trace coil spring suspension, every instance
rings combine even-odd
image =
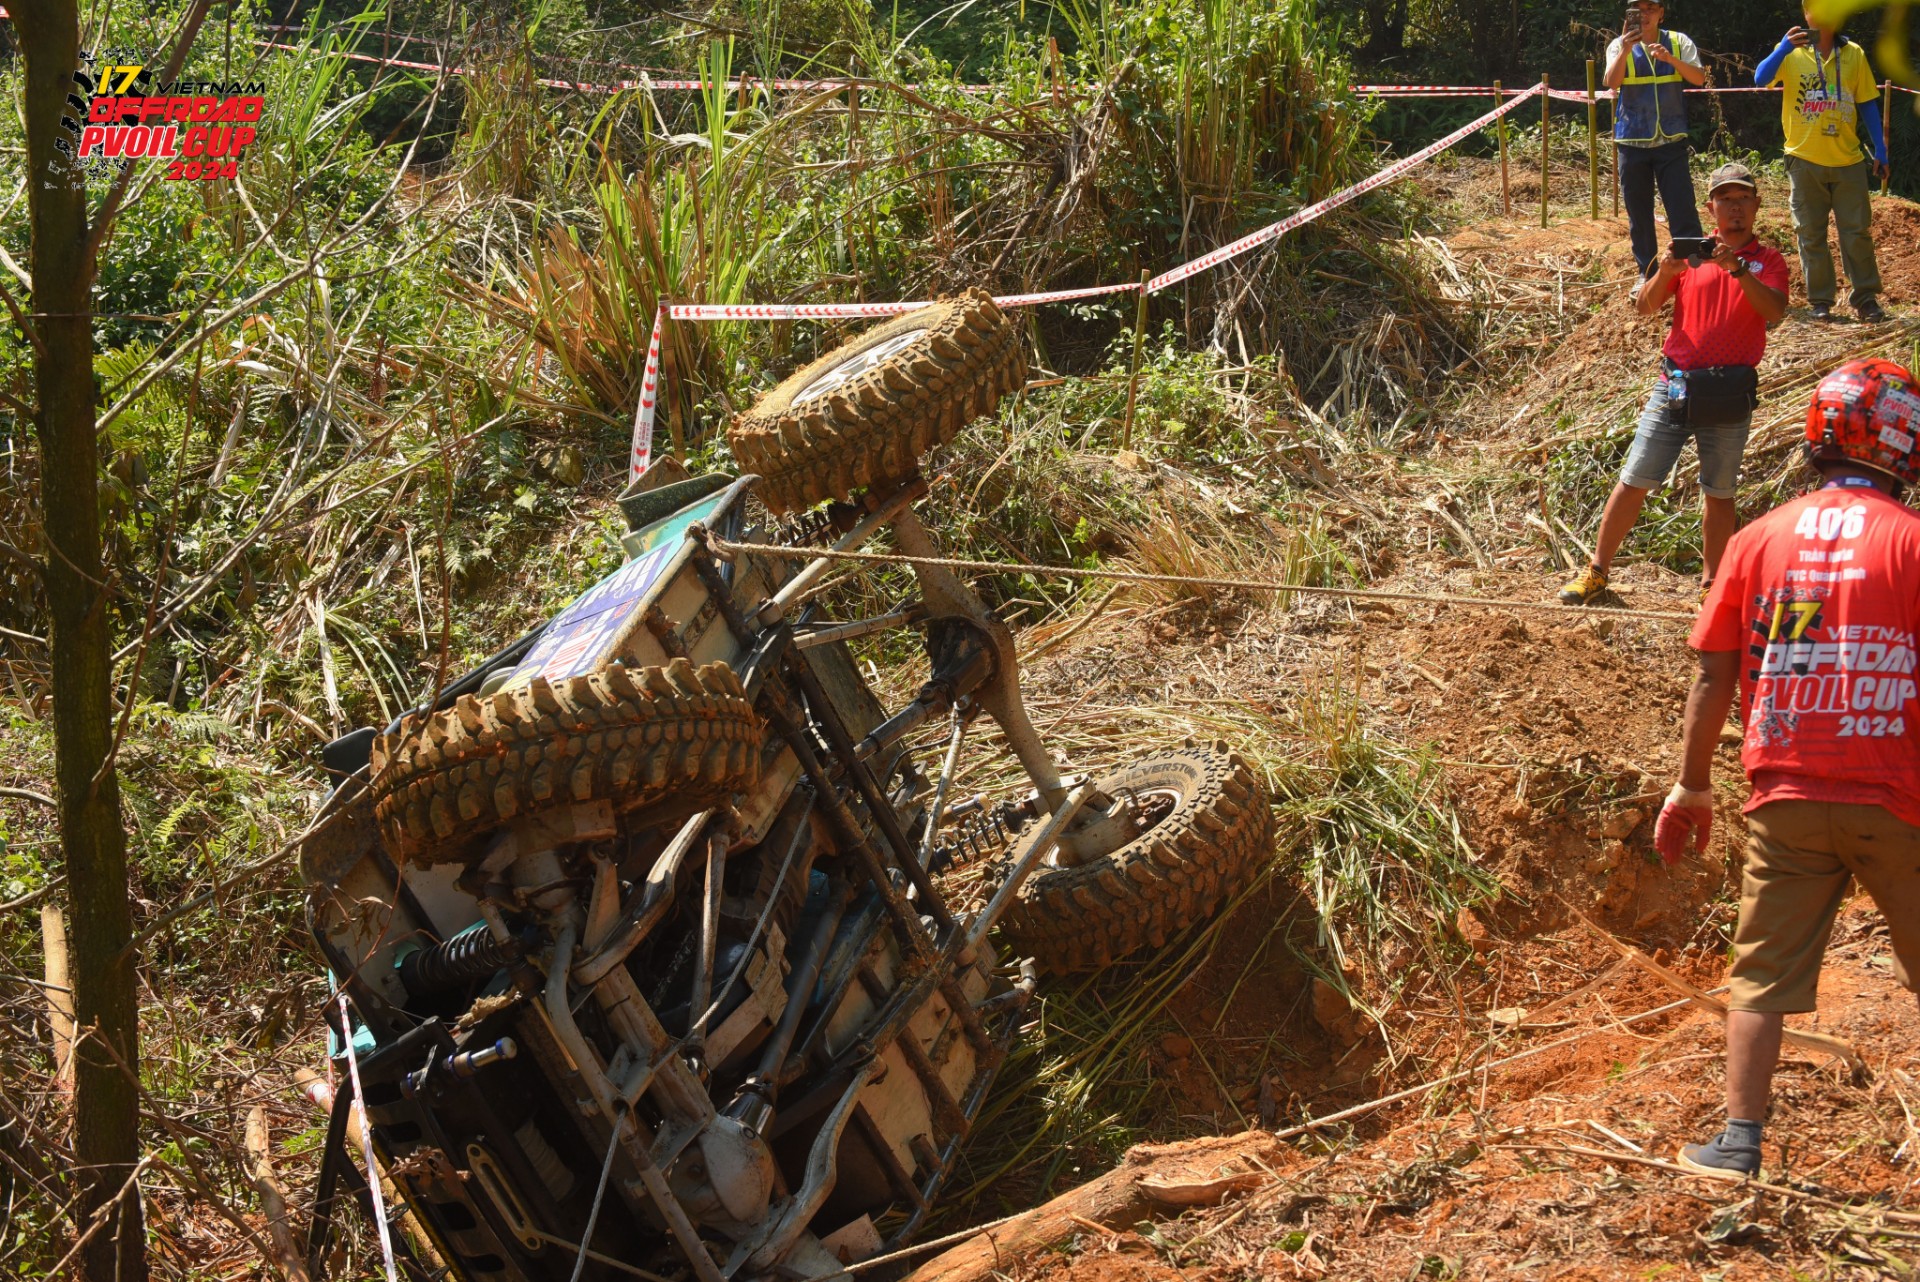
[[[960,820],[936,845],[930,860],[930,871],[937,872],[956,867],[963,867],[979,859],[995,857],[1004,851],[1025,826],[1027,816],[1024,810],[1014,805],[1004,804]]]
[[[526,946],[523,940],[516,938],[505,943],[495,940],[484,923],[477,924],[433,946],[407,954],[398,964],[401,981],[411,995],[424,996],[457,988],[492,975],[521,956]]]
[[[824,545],[835,529],[835,518],[831,507],[821,510],[780,518],[772,531],[772,543],[786,547],[804,547]]]

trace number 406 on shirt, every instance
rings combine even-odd
[[[1859,537],[1864,530],[1865,505],[1855,504],[1845,508],[1829,507],[1809,507],[1803,510],[1794,528],[1796,533],[1807,539],[1831,540],[1837,537],[1849,539]]]

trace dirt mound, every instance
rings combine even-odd
[[[1883,283],[1883,300],[1892,303],[1920,303],[1920,204],[1900,197],[1884,197],[1873,200],[1873,227],[1877,260]],[[1838,245],[1836,240],[1833,246],[1836,262],[1840,262]]]
[[[1589,617],[1448,609],[1420,619],[1416,608],[1381,620],[1361,637],[1374,706],[1399,722],[1394,733],[1432,748],[1446,771],[1474,850],[1500,878],[1507,898],[1480,911],[1479,927],[1497,932],[1554,930],[1568,920],[1562,900],[1651,945],[1680,946],[1698,937],[1707,919],[1702,909],[1725,888],[1741,830],[1736,807],[1727,807],[1710,852],[1668,871],[1651,850],[1653,819],[1677,769],[1681,714],[1692,670],[1683,624],[1618,619],[1599,609]],[[1636,608],[1689,612],[1698,601],[1684,580],[1648,565],[1623,568],[1618,580]],[[1552,585],[1513,574],[1480,586],[1478,594],[1543,600]],[[1738,766],[1729,755],[1721,778],[1738,780]]]
[[[996,1255],[995,1268],[1017,1282],[1143,1282],[1173,1277],[1342,1279],[1506,1277],[1607,1280],[1653,1277],[1744,1282],[1790,1276],[1905,1277],[1911,1273],[1915,1216],[1902,1208],[1910,1199],[1920,1013],[1888,980],[1885,932],[1869,905],[1856,901],[1838,922],[1825,976],[1822,1015],[1789,1017],[1791,1023],[1851,1039],[1873,1065],[1871,1079],[1857,1082],[1840,1062],[1790,1049],[1781,1063],[1763,1158],[1773,1192],[1694,1178],[1671,1164],[1679,1145],[1708,1135],[1722,1117],[1722,1039],[1717,1018],[1685,1007],[1666,1011],[1675,993],[1640,971],[1578,974],[1540,940],[1509,959],[1568,988],[1599,976],[1592,988],[1546,1015],[1481,1050],[1490,1070],[1398,1105],[1401,1124],[1376,1131],[1386,1112],[1360,1124],[1362,1139],[1327,1130],[1259,1158],[1271,1174],[1257,1186],[1152,1228],[1079,1215],[1044,1255]],[[1675,963],[1693,983],[1720,983],[1720,957],[1703,952]],[[1168,1181],[1224,1174],[1177,1163]],[[1122,1168],[1136,1181],[1153,1168],[1151,1152]]]

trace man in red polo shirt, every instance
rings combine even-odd
[[[1670,296],[1674,304],[1672,325],[1664,346],[1663,370],[1643,411],[1626,464],[1604,510],[1593,563],[1560,590],[1561,602],[1586,605],[1607,590],[1611,561],[1637,519],[1649,492],[1665,483],[1688,438],[1697,441],[1703,497],[1703,582],[1709,585],[1737,521],[1734,498],[1757,385],[1756,367],[1764,355],[1767,328],[1786,315],[1789,268],[1780,253],[1756,239],[1752,228],[1761,201],[1751,172],[1743,165],[1727,163],[1712,173],[1707,208],[1716,228],[1711,259],[1665,254],[1654,277],[1636,285],[1635,306],[1640,315],[1655,315]]]
[[[1738,684],[1743,703],[1742,764],[1753,788],[1745,808],[1749,836],[1727,1003],[1726,1128],[1710,1142],[1684,1147],[1679,1162],[1702,1173],[1733,1177],[1759,1173],[1761,1133],[1786,1013],[1813,1011],[1823,955],[1837,910],[1854,878],[1868,891],[1887,919],[1896,981],[1912,991],[1920,980],[1920,631],[1920,517],[1897,497],[1920,476],[1920,386],[1908,371],[1886,360],[1858,360],[1826,376],[1815,393],[1806,424],[1807,451],[1824,484],[1736,533],[1689,639],[1701,666],[1686,707],[1682,772],[1659,817],[1654,842],[1669,865],[1682,857],[1689,834],[1702,852],[1713,820],[1712,762]]]

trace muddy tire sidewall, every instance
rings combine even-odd
[[[1166,794],[1175,798],[1172,810],[1141,835],[1112,852],[1072,867],[1044,868],[1026,881],[999,928],[1013,953],[1033,956],[1042,968],[1058,974],[1096,969],[1143,948],[1162,946],[1173,934],[1208,918],[1263,871],[1274,855],[1274,830],[1271,806],[1258,778],[1242,757],[1223,749],[1188,749],[1129,765],[1098,779],[1097,786],[1109,796]]]
[[[776,515],[798,511],[830,498],[847,500],[857,490],[911,477],[927,453],[952,439],[966,424],[993,413],[1002,399],[1025,384],[1026,361],[1018,328],[984,291],[976,290],[888,320],[796,372],[768,393],[729,428],[729,441],[741,469],[761,476],[760,498]],[[819,384],[869,353],[892,346],[885,356],[821,394]]]
[[[374,742],[370,791],[381,835],[393,856],[418,862],[457,861],[471,856],[487,835],[512,822],[570,805],[606,800],[626,823],[660,822],[720,803],[758,781],[764,730],[737,677],[724,662],[696,666],[680,658],[663,668],[614,666],[554,683],[541,679],[485,696],[463,695],[449,707],[409,721]]]

